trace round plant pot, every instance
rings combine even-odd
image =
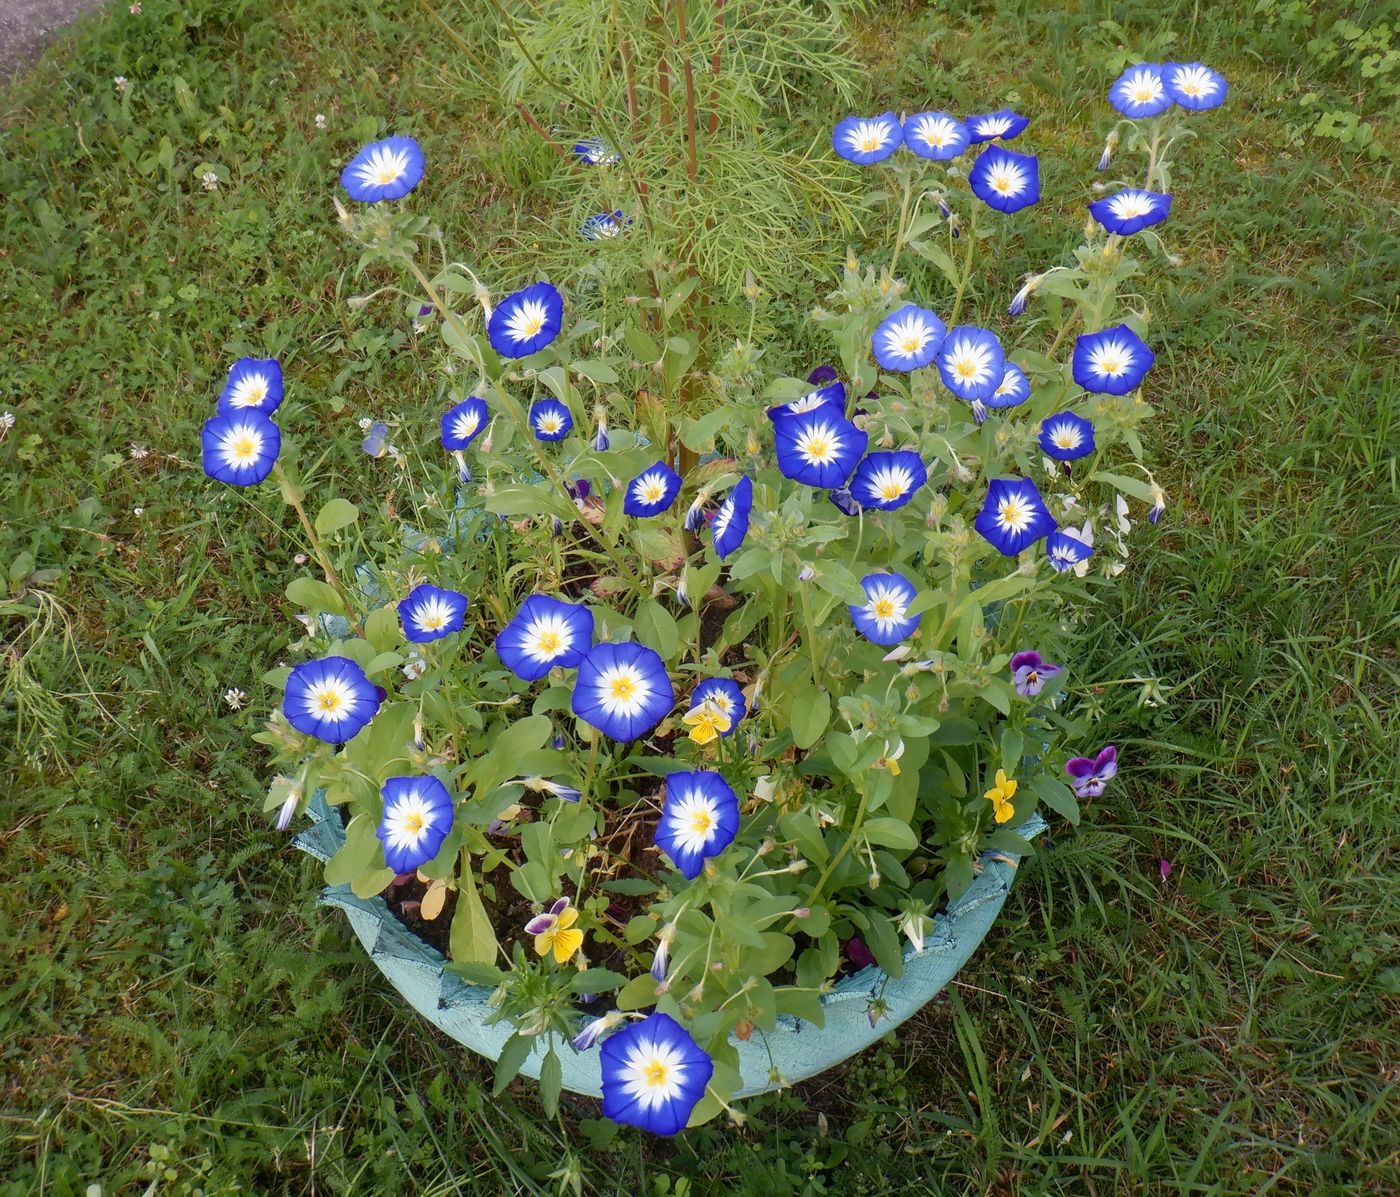
[[[755,1030],[748,1042],[733,1039],[743,1080],[737,1096],[750,1096],[811,1077],[846,1060],[913,1015],[945,987],[980,944],[1000,912],[1020,859],[1001,852],[984,854],[981,871],[962,898],[937,917],[921,951],[905,950],[903,977],[893,978],[874,966],[838,981],[823,999],[824,1026],[781,1015],[774,1031]],[[342,909],[373,963],[410,1006],[458,1042],[494,1061],[513,1029],[506,1021],[488,1025],[490,989],[466,983],[445,969],[447,958],[401,925],[381,897],[359,898],[345,885],[324,888],[319,903]],[[341,821],[317,792],[307,809],[315,824],[294,838],[296,847],[325,862],[345,840]],[[562,1044],[563,1087],[582,1095],[601,1096],[600,1056],[597,1048],[582,1053]],[[520,1069],[523,1074],[536,1079],[546,1052],[541,1041]],[[1045,829],[1044,821],[1034,815],[1016,830],[1026,839]],[[883,1002],[884,1012],[873,1027],[868,1013],[874,1000]]]

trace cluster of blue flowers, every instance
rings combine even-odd
[[[918,112],[901,122],[892,111],[873,117],[851,116],[836,124],[831,143],[839,156],[863,166],[889,159],[902,145],[920,157],[936,161],[956,160],[970,145],[987,143],[967,175],[974,194],[993,209],[1009,214],[1036,203],[1040,197],[1039,163],[1034,155],[1018,153],[999,143],[1015,139],[1029,126],[1029,119],[1009,109],[959,120],[945,112]]]
[[[283,375],[278,360],[244,357],[233,364],[218,400],[215,415],[204,424],[202,431],[202,463],[206,474],[219,481],[240,486],[250,486],[263,482],[271,472],[280,451],[282,434],[270,415],[283,401]]]

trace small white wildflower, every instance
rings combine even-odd
[[[358,425],[361,431],[368,431],[371,427],[373,423],[372,418],[365,416],[367,417],[361,417],[358,421]]]
[[[210,170],[204,172],[201,176],[200,181],[205,190],[210,191],[214,191],[218,189],[219,185],[219,180],[217,175],[214,171]]]
[[[142,5],[138,2],[129,5],[129,11],[131,15],[140,15],[142,10]]]
[[[316,113],[314,119],[315,127],[319,130],[325,130],[327,127],[327,119],[324,113]]]
[[[427,670],[427,660],[421,655],[413,652],[402,667],[402,671],[407,679],[411,681],[421,677]]]
[[[144,507],[140,506],[133,507],[133,514],[137,517],[141,517],[144,513]]]
[[[304,553],[297,553],[294,557],[294,563],[299,566],[307,564],[308,559],[308,555]]]
[[[0,413],[0,432],[5,432],[14,427],[17,421],[17,417],[13,411],[7,410]]]
[[[132,460],[141,460],[149,456],[149,449],[143,445],[132,442],[129,448],[129,455]]]
[[[119,94],[123,94],[128,90],[130,85],[128,79],[122,75],[117,75],[113,81],[116,89]]]
[[[226,690],[223,696],[224,701],[230,709],[237,711],[241,709],[246,704],[247,696],[242,690],[235,687]]]

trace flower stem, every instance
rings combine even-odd
[[[273,465],[273,473],[278,480],[284,500],[296,513],[308,539],[311,550],[323,572],[326,582],[330,585],[342,602],[348,619],[355,630],[362,634],[363,630],[339,578],[338,574],[331,563],[305,507],[301,490],[287,474],[279,462]]]
[[[889,279],[893,283],[898,260],[902,249],[907,228],[913,182],[912,175],[906,175],[904,183],[898,226],[889,269]]]
[[[968,226],[965,232],[967,239],[965,250],[963,270],[956,289],[955,300],[948,324],[950,328],[956,325],[964,297],[966,287],[971,277],[976,234],[976,205],[971,208]]]

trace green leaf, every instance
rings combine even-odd
[[[638,611],[634,621],[634,629],[640,642],[656,650],[665,661],[674,660],[680,646],[679,631],[675,620],[668,611],[653,599],[643,605]]]
[[[881,817],[867,820],[862,826],[862,832],[870,843],[887,847],[899,851],[912,851],[918,847],[918,838],[912,829],[903,821],[890,817]]]
[[[328,583],[308,577],[300,577],[292,581],[286,588],[286,597],[294,604],[310,612],[325,612],[344,616],[348,614],[340,597]]]
[[[1031,843],[1010,829],[1003,828],[995,831],[985,841],[985,847],[1016,856],[1027,856],[1035,854],[1035,848]]]
[[[399,615],[393,606],[377,608],[369,614],[365,622],[365,636],[378,653],[388,652],[398,644],[401,638],[401,624]]]
[[[1077,798],[1071,788],[1057,779],[1048,775],[1042,775],[1032,780],[1027,788],[1041,802],[1074,825],[1078,825],[1080,816]]]
[[[615,971],[603,968],[590,968],[575,975],[572,986],[574,992],[580,994],[594,994],[623,987],[628,983],[629,978]]]
[[[531,1052],[533,1040],[515,1032],[504,1044],[498,1057],[492,1092],[493,1096],[499,1096],[519,1072]]]
[[[577,374],[599,384],[617,384],[620,380],[619,375],[612,367],[604,362],[596,360],[582,360],[571,363],[571,369]]]
[[[624,1011],[630,1011],[649,1007],[655,1004],[657,982],[646,972],[630,981],[620,990],[615,999],[617,1008]]]
[[[802,1019],[819,1027],[824,1026],[824,1009],[817,994],[809,989],[780,988],[775,991],[776,1005],[778,1012]]]
[[[794,811],[785,813],[779,817],[779,826],[784,835],[798,846],[803,857],[810,863],[819,867],[825,865],[829,856],[824,840],[812,815],[805,811]]]
[[[623,333],[623,339],[634,357],[645,365],[653,365],[663,356],[660,348],[652,338],[635,326],[628,326]]]
[[[818,741],[828,725],[831,714],[831,697],[826,691],[809,686],[801,690],[794,696],[790,714],[790,723],[795,745],[799,748],[805,750],[811,747]]]
[[[1023,747],[1023,735],[1018,731],[1007,726],[1002,732],[1000,742],[1000,749],[1001,767],[1009,777],[1013,777],[1021,758]]]
[[[353,504],[342,498],[333,498],[323,506],[314,521],[315,531],[322,536],[326,536],[351,525],[359,519],[359,509]]]
[[[353,817],[347,826],[345,842],[326,864],[325,881],[329,886],[348,884],[368,871],[377,867],[380,856],[381,844],[375,832],[375,821],[367,814],[362,813]]]
[[[1090,476],[1090,480],[1104,483],[1149,505],[1154,504],[1154,493],[1150,485],[1143,480],[1109,472],[1096,472]]]
[[[446,970],[458,976],[468,984],[493,989],[508,977],[506,972],[494,966],[468,962],[457,962],[453,961],[446,966]]]
[[[494,930],[482,903],[464,852],[462,869],[458,881],[458,899],[449,937],[449,952],[453,961],[493,965],[499,950]]]
[[[551,1047],[542,1064],[539,1079],[542,1103],[547,1117],[553,1118],[557,1112],[562,1083],[562,1063],[556,1050]]]
[[[881,968],[892,977],[899,978],[903,970],[903,960],[900,939],[889,917],[884,911],[876,909],[868,911],[869,923],[863,938]]]

